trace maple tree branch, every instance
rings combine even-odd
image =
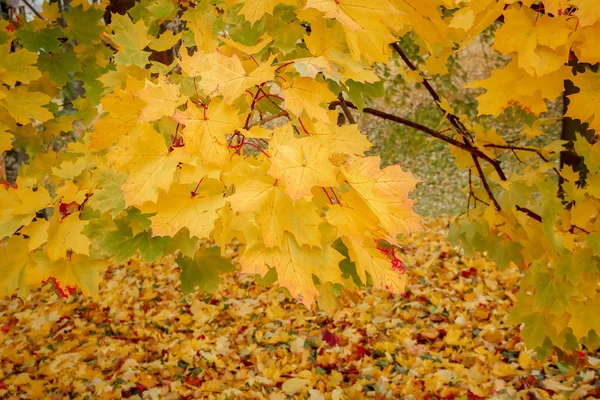
[[[479,152],[478,157],[482,158],[493,166],[501,180],[505,181],[508,179],[500,166],[500,161],[495,160],[488,156],[483,157],[481,156],[482,152],[473,147],[470,141],[471,136],[467,129],[457,116],[442,109],[440,103],[442,99],[430,83],[429,80],[424,77],[422,83],[433,99],[438,107],[444,114],[445,116],[458,133],[468,138],[465,142],[466,146],[472,149],[475,149]],[[397,43],[390,44],[402,59],[407,66],[413,71],[419,72],[417,68],[409,59]],[[474,153],[470,151],[472,155]]]
[[[527,215],[533,219],[541,223],[543,222],[542,216],[527,208],[516,205],[516,209],[521,212]],[[569,230],[569,232],[573,233],[574,229],[578,229],[583,232],[587,234],[590,234],[590,232],[576,225],[572,224]]]
[[[347,119],[350,124],[356,124],[356,122],[348,107],[348,106],[344,98],[342,93],[341,92],[338,96],[339,101],[342,109]]]
[[[525,207],[522,207],[518,205],[516,205],[517,212],[518,211],[519,211],[527,215],[533,219],[541,223],[542,221],[542,217],[538,214],[531,210]]]
[[[487,144],[483,147],[489,148],[506,149],[515,151],[515,150],[519,151],[523,151],[534,152],[545,162],[549,161],[538,149],[526,147],[516,146],[506,145],[488,144]]]
[[[455,139],[445,135],[428,127],[410,120],[372,108],[366,107],[361,111],[364,113],[369,114],[407,126],[428,134],[434,137],[470,153],[489,162],[490,164],[499,163],[477,148],[471,146],[471,147]],[[354,109],[358,109],[351,101],[345,101],[348,108]],[[329,103],[333,106],[341,105],[340,100]]]
[[[270,121],[283,117],[289,117],[289,113],[286,111],[282,111],[276,114],[272,114],[260,119],[261,120],[252,123],[248,125],[248,129],[258,125],[261,125]]]
[[[495,197],[492,192],[490,187],[484,174],[478,159],[474,154],[471,154],[474,163],[478,173],[481,182],[490,200],[494,205],[497,211],[501,211],[501,208]]]

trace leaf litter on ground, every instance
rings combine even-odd
[[[403,257],[410,290],[403,296],[365,289],[356,304],[349,302],[332,314],[308,309],[285,296],[278,288],[261,286],[251,277],[234,273],[224,275],[219,290],[214,294],[194,293],[184,300],[180,289],[179,268],[171,257],[150,265],[138,260],[106,269],[97,301],[77,294],[62,299],[51,281],[31,292],[26,303],[15,297],[0,300],[0,399],[108,399],[119,398],[144,399],[361,399],[365,398],[384,399],[572,399],[600,397],[600,354],[579,351],[571,364],[560,362],[555,354],[542,363],[521,342],[518,327],[503,323],[515,297],[522,272],[514,265],[502,273],[482,255],[467,258],[446,242],[448,220],[426,220],[424,232],[405,238]]]

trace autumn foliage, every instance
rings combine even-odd
[[[537,137],[548,120],[539,117],[563,91],[563,82],[570,79],[580,90],[569,96],[565,116],[582,121],[593,131],[600,126],[598,107],[600,80],[592,67],[573,69],[570,60],[593,64],[599,62],[600,10],[593,0],[499,1],[400,0],[216,1],[184,2],[163,0],[138,2],[124,15],[112,14],[107,24],[104,5],[89,5],[87,1],[73,1],[63,9],[47,4],[41,17],[29,22],[0,21],[0,150],[24,149],[30,158],[20,169],[17,180],[0,189],[0,236],[7,242],[0,250],[0,295],[26,295],[30,287],[52,279],[59,288],[79,288],[85,295],[97,295],[101,269],[109,263],[121,263],[139,255],[146,263],[176,252],[184,291],[217,289],[219,273],[235,268],[225,257],[233,254],[240,271],[275,281],[308,307],[317,301],[329,308],[343,290],[354,291],[362,283],[399,294],[405,291],[404,267],[395,250],[401,236],[422,229],[408,194],[418,182],[398,165],[382,167],[379,157],[365,154],[371,146],[355,121],[361,111],[402,124],[449,143],[458,166],[469,169],[474,177],[465,190],[468,212],[456,220],[450,234],[467,252],[486,251],[502,270],[512,263],[526,270],[518,300],[510,318],[515,323],[525,323],[522,333],[529,347],[600,345],[599,238],[597,217],[600,209],[600,148],[581,135],[571,144],[584,161],[577,170],[556,161],[565,141],[538,148],[520,145],[521,138]],[[496,116],[515,108],[524,122],[521,137],[508,139],[478,122],[456,114],[448,100],[431,85],[429,78],[446,72],[446,60],[484,31],[494,31],[494,49],[511,59],[487,79],[467,85],[487,90],[478,97],[480,114]],[[383,91],[381,64],[386,64],[425,88],[444,114],[442,127],[428,127],[364,105]],[[409,33],[415,37],[425,63],[417,64],[406,55],[397,40]],[[498,157],[509,151],[523,164],[521,173],[506,175]]]

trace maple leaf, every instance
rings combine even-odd
[[[266,249],[261,241],[254,241],[246,247],[239,260],[242,267],[242,272],[259,274],[263,277],[271,267],[276,269],[280,286],[287,288],[293,297],[299,300],[308,307],[315,303],[315,299],[319,293],[313,282],[313,274],[318,277],[321,282],[327,282],[338,283],[342,282],[342,274],[337,266],[344,257],[330,246],[323,246],[323,248],[312,248],[308,246],[299,246],[291,234],[286,233],[282,244],[280,248]]]
[[[2,44],[0,47],[0,82],[13,87],[17,82],[26,83],[39,79],[42,75],[38,68],[35,65],[38,58],[37,54],[23,49],[13,52],[11,52],[11,46],[7,44]]]
[[[151,53],[143,50],[151,41],[148,37],[147,33],[148,29],[143,20],[139,20],[134,24],[129,17],[116,14],[112,17],[110,27],[114,33],[111,35],[107,35],[114,43],[118,51],[115,56],[115,63],[127,65],[133,64],[143,68],[148,62],[148,58]]]
[[[152,121],[157,120],[165,116],[172,116],[175,112],[177,107],[185,103],[186,99],[180,96],[180,86],[168,84],[166,80],[162,79],[156,84],[146,80],[144,89],[137,92],[137,96],[147,104],[142,111],[141,116],[141,121]]]
[[[600,39],[600,22],[591,26],[587,26],[580,29],[574,39],[573,49],[577,56],[579,61],[594,64],[600,61],[600,50],[596,44]]]
[[[28,124],[32,120],[43,122],[50,120],[54,117],[50,111],[42,106],[46,105],[50,102],[51,98],[45,94],[40,92],[30,92],[25,86],[18,86],[8,92],[3,100],[0,100],[0,103],[17,122],[21,124]]]
[[[536,13],[532,11],[528,12],[524,9],[511,8],[504,12],[505,23],[496,33],[495,37],[494,48],[504,53],[518,52],[518,65],[533,76],[541,76],[558,70],[568,61],[569,47],[567,42],[572,31],[565,18],[536,17]]]
[[[252,161],[243,160],[230,171],[225,171],[223,175],[224,181],[235,187],[235,193],[225,199],[231,203],[231,208],[235,213],[252,212],[258,213],[257,221],[249,221],[252,225],[257,224],[266,247],[279,247],[286,231],[291,233],[300,245],[321,246],[321,233],[318,226],[322,221],[318,214],[317,209],[312,202],[302,199],[293,202],[276,179],[266,174],[271,164],[265,161],[258,165],[251,164]],[[244,230],[243,226],[237,229]]]
[[[276,5],[279,4],[279,0],[251,0],[243,2],[242,7],[238,13],[244,16],[245,20],[253,24],[267,14],[273,15],[273,11]]]
[[[481,87],[487,89],[486,93],[477,97],[479,114],[490,114],[496,117],[507,107],[517,105],[537,115],[548,110],[544,99],[552,101],[561,94],[564,89],[562,82],[572,77],[572,71],[566,66],[562,66],[557,70],[540,77],[533,77],[517,66],[517,64],[513,59],[505,69],[493,70],[490,78],[480,81],[474,81],[464,86],[470,88]]]
[[[28,269],[35,265],[28,250],[28,240],[20,236],[11,236],[6,246],[0,247],[0,296],[11,296],[15,290],[23,286],[25,274]]]
[[[364,239],[366,232],[377,232],[378,228],[377,223],[378,218],[356,190],[352,189],[340,196],[341,204],[331,206],[326,213],[326,218],[328,222],[337,228],[339,232],[354,241],[359,242]]]
[[[242,125],[240,116],[238,114],[236,109],[230,106],[223,101],[217,99],[212,101],[207,106],[199,107],[192,103],[188,102],[186,111],[177,111],[172,118],[185,126],[182,132],[185,144],[184,151],[189,154],[193,154],[201,156],[202,160],[207,163],[211,163],[218,166],[222,166],[228,159],[229,155],[229,147],[225,138],[225,134],[233,134],[234,130]]]
[[[403,171],[399,165],[389,166],[382,170],[379,166],[380,162],[379,157],[367,157],[365,158],[356,158],[345,173],[347,183],[351,185],[378,218],[380,226],[388,233],[386,239],[392,243],[396,243],[398,234],[406,234],[421,230],[418,217],[412,208],[413,201],[407,196],[418,181],[409,173]]]
[[[214,226],[214,221],[218,218],[217,210],[225,204],[223,196],[223,185],[214,180],[203,180],[196,190],[193,185],[186,185],[172,184],[168,191],[161,191],[155,204],[147,204],[142,207],[142,211],[146,213],[157,213],[150,218],[153,236],[173,236],[183,228],[187,228],[192,236],[200,238],[208,238]]]
[[[240,96],[249,88],[274,79],[274,73],[275,69],[271,64],[274,57],[256,67],[253,71],[247,73],[237,54],[228,57],[218,51],[207,56],[207,61],[210,66],[210,70],[205,71],[202,75],[202,80],[198,83],[198,87],[209,96],[216,96],[221,95],[226,102],[230,104]]]
[[[231,261],[221,257],[219,248],[201,248],[197,250],[192,258],[185,256],[179,256],[176,261],[181,269],[182,294],[187,295],[193,293],[196,285],[203,291],[212,293],[218,289],[220,280],[219,274],[236,270]]]
[[[138,206],[147,201],[157,202],[159,189],[167,190],[173,181],[176,168],[182,157],[182,148],[176,148],[171,151],[165,143],[164,137],[148,125],[142,132],[123,137],[107,156],[111,163],[120,171],[126,171],[130,173],[126,182],[121,186],[127,206]]]
[[[348,247],[350,259],[355,262],[358,274],[365,283],[367,282],[367,272],[372,280],[374,289],[385,290],[395,293],[404,293],[407,282],[402,271],[394,268],[389,258],[376,248],[374,241],[367,239],[362,242],[354,242],[348,239],[343,239],[344,244]]]
[[[117,87],[114,92],[104,97],[101,102],[103,110],[107,113],[97,123],[92,136],[91,148],[96,149],[100,149],[109,147],[118,141],[121,136],[128,134],[138,126],[142,111],[145,106],[144,101],[135,96],[132,92],[121,89]]]
[[[54,210],[54,214],[48,226],[48,240],[46,248],[49,259],[54,261],[68,257],[67,251],[78,254],[89,255],[89,248],[91,244],[91,240],[82,233],[88,222],[80,219],[80,212],[72,213],[63,219],[57,205]]]
[[[572,78],[573,83],[581,90],[577,93],[569,96],[569,103],[566,115],[572,118],[576,118],[584,122],[589,122],[589,128],[600,132],[600,114],[596,105],[600,98],[600,79],[596,73],[579,73]]]
[[[327,124],[318,121],[310,128],[310,134],[311,141],[319,142],[330,148],[332,153],[343,153],[351,155],[362,155],[373,146],[369,141],[366,136],[359,131],[358,125],[354,124],[347,125]]]
[[[335,175],[335,168],[329,160],[329,151],[323,146],[304,139],[295,139],[290,143],[280,145],[272,142],[270,146],[271,164],[268,174],[285,183],[284,191],[295,201],[309,194],[312,188],[316,186],[323,186],[328,187],[337,186]],[[291,130],[291,125],[287,125],[286,129]]]
[[[64,258],[52,261],[41,253],[36,253],[37,257],[35,257],[37,263],[34,267],[27,270],[25,281],[26,284],[37,284],[52,278],[62,287],[77,287],[81,289],[84,295],[98,298],[99,293],[100,271],[108,265],[107,261],[99,260],[94,260],[84,255],[74,254],[68,258]]]
[[[594,25],[600,18],[600,4],[593,0],[570,0],[570,4],[578,8],[574,13],[578,18],[580,26],[585,27],[583,26]]]
[[[320,104],[326,102],[335,101],[335,96],[329,90],[325,84],[309,78],[299,77],[284,85],[281,90],[285,98],[285,109],[299,118],[304,110],[310,117],[321,121],[325,123],[329,123],[329,118],[326,111]]]
[[[37,212],[48,206],[51,200],[49,193],[44,187],[37,187],[35,191],[32,188],[25,185],[17,185],[17,187],[0,187],[0,238],[12,235],[21,225],[27,225],[30,223]]]

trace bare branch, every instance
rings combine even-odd
[[[493,159],[479,149],[465,144],[457,140],[425,126],[410,120],[372,108],[366,107],[361,112],[369,114],[407,126],[428,134],[434,137],[470,153],[482,159],[499,168],[499,162]],[[352,102],[346,101],[347,108],[358,109]],[[341,101],[335,101],[330,104],[333,105],[340,105]],[[505,176],[503,180],[507,180]]]
[[[281,111],[280,113],[274,114],[269,115],[255,122],[248,124],[248,129],[258,125],[261,125],[270,121],[283,117],[289,117],[289,113],[286,111]]]
[[[517,146],[505,145],[487,144],[483,147],[489,148],[506,149],[516,151],[521,151],[534,152],[545,162],[549,162],[549,161],[538,149],[526,147]]]
[[[348,107],[348,106],[344,98],[342,93],[341,92],[338,96],[339,102],[340,100],[340,105],[347,119],[350,124],[356,124],[356,122]]]

